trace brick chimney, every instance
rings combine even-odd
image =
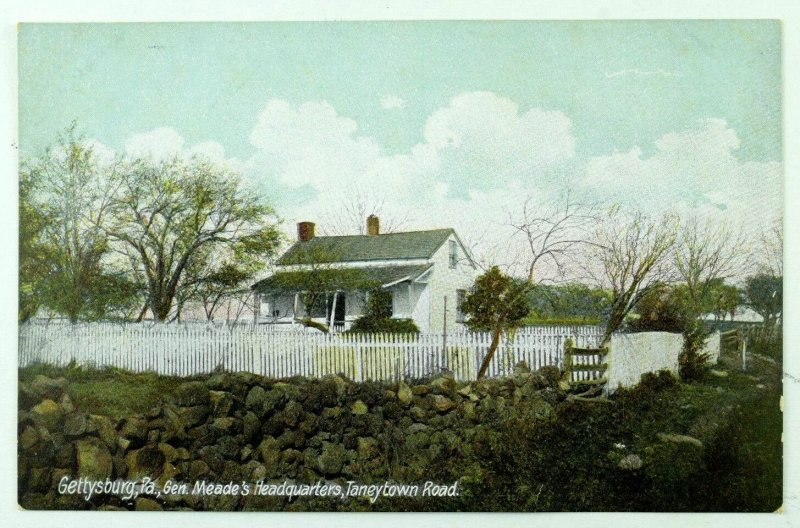
[[[305,221],[297,223],[298,233],[298,240],[302,242],[308,241],[314,238],[315,234],[315,224],[312,222]]]
[[[379,235],[380,231],[379,225],[380,225],[379,221],[379,217],[373,214],[367,218],[367,234],[374,236]]]

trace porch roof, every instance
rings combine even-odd
[[[420,265],[382,266],[318,270],[314,273],[320,274],[320,281],[332,290],[337,289],[353,289],[353,282],[366,283],[372,283],[376,286],[386,286],[405,281],[413,281],[431,268],[434,264],[424,264]],[[256,291],[262,293],[274,293],[299,290],[297,286],[308,280],[309,271],[282,271],[275,274],[254,284],[252,288]],[[352,275],[341,275],[337,273],[343,269],[350,271],[356,269],[362,280],[354,281]]]

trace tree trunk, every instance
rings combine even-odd
[[[480,367],[477,377],[478,380],[483,379],[487,371],[491,361],[499,345],[500,336],[503,328],[499,325],[492,329],[492,341],[485,357]]]
[[[328,326],[322,323],[317,322],[310,318],[303,318],[301,319],[296,319],[299,323],[306,327],[314,328],[321,331],[326,334],[330,332],[330,330]]]

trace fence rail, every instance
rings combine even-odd
[[[357,381],[371,380],[380,381],[424,378],[449,370],[459,380],[474,379],[491,342],[489,333],[430,333],[414,335],[386,334],[344,334],[328,335],[317,332],[275,332],[267,326],[237,325],[233,326],[93,323],[89,324],[37,323],[19,325],[19,363],[21,367],[36,363],[64,366],[71,362],[98,367],[112,366],[138,372],[151,371],[167,375],[186,376],[207,373],[218,369],[251,372],[274,378],[297,376],[319,377],[328,374],[343,373]],[[511,373],[514,365],[523,360],[533,369],[549,365],[563,367],[565,343],[569,337],[579,347],[597,346],[603,331],[597,326],[538,326],[523,328],[503,338],[487,372],[487,377],[500,377]]]

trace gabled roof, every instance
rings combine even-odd
[[[307,264],[325,262],[348,262],[359,261],[425,259],[432,257],[435,253],[454,231],[449,228],[447,229],[391,233],[376,235],[320,236],[304,242],[296,242],[278,261],[278,265]]]
[[[379,266],[352,268],[345,268],[349,270],[357,270],[359,274],[363,274],[363,279],[380,286],[387,286],[401,282],[415,280],[432,267],[432,264],[424,264],[420,265],[394,266]],[[302,283],[302,280],[293,280],[309,272],[305,271],[286,271],[277,273],[256,283],[251,287],[256,291],[263,293],[278,292],[290,290],[292,284]],[[324,283],[333,289],[349,289],[352,283],[352,277],[341,277],[347,284],[337,284],[337,270],[325,269],[316,273],[330,273],[329,281],[324,279]]]

